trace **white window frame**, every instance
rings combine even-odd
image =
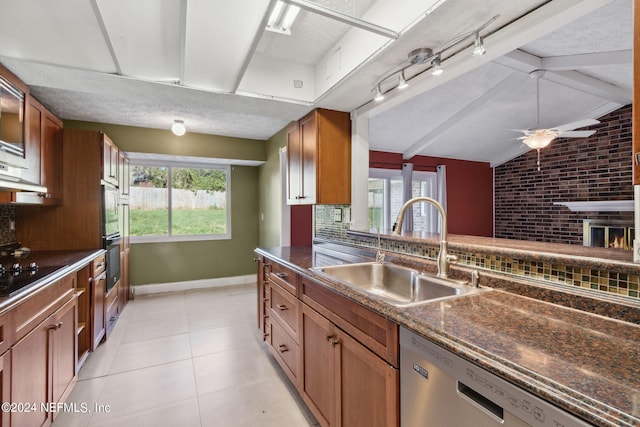
[[[383,229],[390,230],[396,218],[391,218],[391,197],[390,180],[397,180],[404,181],[403,170],[395,169],[369,168],[369,178],[382,179],[384,182]],[[421,195],[425,195],[426,189],[424,183],[428,184],[432,198],[437,200],[443,198],[439,193],[438,183],[439,178],[437,172],[421,171],[412,170],[410,174],[404,174],[411,177],[411,181],[420,181],[424,184],[421,187]],[[440,221],[438,213],[434,206],[423,204],[420,205],[420,215],[426,217],[427,224],[433,232],[438,232],[440,225]],[[403,195],[403,203],[413,196],[410,195]],[[405,224],[414,222],[406,220]],[[442,205],[446,207],[446,200]],[[412,188],[412,183],[408,188]]]
[[[156,236],[130,236],[130,243],[154,243],[167,242],[190,241],[219,240],[228,240],[232,238],[231,227],[231,166],[216,163],[194,162],[176,160],[130,159],[130,166],[139,166],[162,167],[169,168],[168,177],[168,218],[169,235]],[[226,234],[182,235],[177,236],[171,235],[172,207],[172,200],[171,193],[172,187],[171,172],[173,168],[186,168],[215,169],[224,170],[226,174]]]

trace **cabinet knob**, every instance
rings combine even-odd
[[[327,342],[331,341],[332,337],[333,338],[335,337],[332,335],[325,335],[325,338]]]
[[[38,197],[43,198],[50,198],[53,196],[49,193],[39,192],[37,194]]]
[[[339,344],[339,340],[338,339],[335,339],[331,340],[331,344],[334,348],[335,347]]]
[[[276,272],[276,276],[279,278],[283,278],[287,277],[287,273],[281,272],[277,273]]]
[[[288,307],[284,304],[278,304],[277,307],[279,310],[284,311],[288,309]]]
[[[282,353],[286,352],[288,351],[288,347],[287,349],[286,345],[283,344],[278,346],[278,350]]]

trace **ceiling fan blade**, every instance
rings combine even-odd
[[[593,130],[590,130],[588,131],[568,131],[560,132],[558,133],[558,137],[569,138],[584,138],[588,137],[592,135],[597,131]]]
[[[569,131],[580,128],[593,125],[601,123],[597,120],[593,119],[586,119],[578,121],[558,126],[551,128],[552,129],[558,131],[558,132]]]

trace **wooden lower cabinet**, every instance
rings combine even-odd
[[[42,322],[11,348],[11,403],[18,405],[28,402],[37,404],[33,411],[15,411],[10,414],[12,427],[24,426],[29,427],[50,425],[56,413],[40,406],[64,401],[76,380],[75,362],[76,358],[76,330],[77,302],[75,296]]]
[[[91,350],[95,351],[105,336],[106,326],[105,317],[106,319],[106,286],[107,282],[106,275],[106,271],[103,271],[93,279],[91,289],[91,298],[92,302],[91,311],[92,325],[91,329],[92,345]]]
[[[325,427],[399,427],[399,385],[397,324],[321,285],[300,276],[294,271],[269,259],[260,257],[258,280],[258,327],[262,332],[271,352],[320,424]]]
[[[121,288],[121,282],[119,281],[110,289],[106,295],[105,302],[105,339],[108,339],[113,328],[117,320],[120,310],[120,301],[119,297]]]
[[[302,309],[303,337],[303,360],[304,370],[302,390],[302,397],[322,426],[338,426],[338,415],[340,410],[339,369],[340,357],[335,325],[304,304]]]
[[[0,356],[0,398],[2,403],[11,401],[11,354],[11,350],[8,350]],[[0,427],[10,427],[10,418],[11,412],[7,411],[0,411]]]
[[[345,426],[389,427],[399,425],[399,371],[358,342],[327,319],[310,308],[303,304],[302,314],[303,320],[303,351],[304,377],[302,391],[303,398],[322,426]]]

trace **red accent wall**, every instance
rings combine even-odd
[[[447,195],[448,229],[449,233],[493,237],[493,171],[489,163],[425,156],[415,156],[405,162],[413,163],[415,170],[435,171],[438,165],[445,165],[447,172]],[[401,169],[403,161],[402,154],[376,151],[370,151],[370,167],[393,169]]]
[[[313,235],[313,205],[291,205],[291,246],[308,246],[312,245]]]

